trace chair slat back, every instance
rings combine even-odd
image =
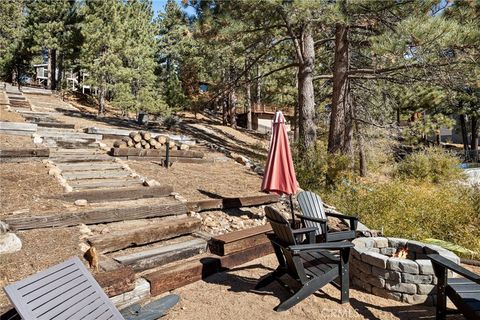
[[[119,320],[124,319],[116,308],[106,295],[93,277],[78,258],[74,257],[66,261],[5,287],[4,290],[19,314],[23,319],[34,320],[54,319],[59,320],[69,319],[74,320],[114,319]]]
[[[296,243],[295,238],[293,234],[289,223],[287,219],[279,212],[271,206],[266,206],[265,209],[266,216],[269,221],[276,236],[281,241],[288,245],[295,245]]]
[[[297,200],[303,215],[310,217],[323,219],[327,219],[323,205],[323,203],[319,195],[313,192],[307,191],[301,191],[297,196]],[[305,220],[305,227],[313,227],[317,228],[316,234],[319,235],[323,232],[320,224],[316,222]]]

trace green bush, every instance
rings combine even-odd
[[[458,166],[460,162],[458,158],[442,149],[434,147],[410,154],[402,161],[397,165],[396,175],[402,178],[413,179],[437,183],[462,179],[462,171]]]
[[[428,182],[415,183],[411,180],[394,180],[393,182],[382,184],[373,184],[349,187],[345,186],[324,194],[326,202],[335,206],[342,212],[357,215],[362,223],[373,229],[382,230],[388,236],[402,237],[421,241],[427,238],[439,239],[457,244],[476,252],[480,258],[480,198],[480,193],[477,189],[457,184],[435,184]]]
[[[296,176],[300,186],[304,189],[309,190],[319,190],[324,189],[328,183],[328,187],[334,187],[342,183],[351,179],[353,174],[351,166],[351,162],[347,155],[334,155],[328,154],[324,148],[318,145],[316,150],[310,150],[303,158],[299,158],[296,146],[292,149],[294,150],[293,154]]]

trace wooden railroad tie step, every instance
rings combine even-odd
[[[50,151],[48,148],[34,148],[32,149],[6,149],[0,150],[0,158],[7,158],[26,157],[49,157]]]
[[[231,198],[213,199],[194,201],[187,202],[187,207],[189,211],[201,212],[207,210],[230,209],[252,206],[256,206],[268,204],[275,203],[279,201],[279,197],[276,195],[267,194],[265,195],[251,196]]]
[[[113,189],[104,189],[80,191],[67,193],[57,197],[55,197],[67,201],[74,201],[78,199],[84,199],[90,202],[103,202],[127,200],[132,200],[148,198],[167,197],[173,192],[173,187],[167,185],[165,186],[160,186],[146,187],[142,186],[117,188]]]
[[[143,182],[138,179],[129,178],[128,180],[124,178],[125,179],[99,179],[77,180],[71,180],[67,182],[75,191],[79,191],[95,189],[108,188],[128,187],[137,186],[142,186]]]
[[[188,258],[206,251],[207,242],[203,239],[197,238],[194,239],[178,243],[163,246],[153,249],[121,256],[114,257],[114,259],[123,265],[132,267],[136,271],[141,271],[164,265],[176,261]]]
[[[86,171],[84,170],[93,171],[102,171],[115,170],[122,169],[123,165],[119,163],[113,162],[90,162],[86,163],[60,163],[56,166],[63,171],[61,172],[65,172]]]
[[[67,172],[63,171],[62,176],[67,180],[73,180],[94,179],[101,179],[118,178],[122,178],[131,176],[131,173],[127,171],[122,169],[112,170],[90,171],[81,171]]]
[[[269,243],[264,243],[224,256],[218,256],[209,254],[199,255],[187,261],[183,261],[144,275],[143,277],[150,282],[151,293],[152,297],[163,293],[186,285],[198,281],[225,269],[230,269],[234,267],[264,256],[273,253],[273,246]]]
[[[181,215],[186,213],[186,209],[184,203],[174,203],[170,204],[148,205],[141,206],[127,207],[111,208],[90,210],[81,212],[58,213],[50,215],[38,216],[8,218],[4,220],[12,231],[54,227],[60,227],[73,226],[81,224],[95,224],[119,221],[158,217]]]
[[[106,294],[110,297],[134,290],[135,286],[135,273],[133,269],[129,267],[122,267],[111,271],[101,272],[94,275],[95,278]]]
[[[98,252],[105,253],[119,250],[134,246],[156,242],[167,239],[192,233],[200,228],[201,224],[201,220],[196,218],[188,217],[187,218],[167,220],[144,227],[127,230],[118,231],[103,235],[93,236],[87,239],[90,245],[95,247]]]
[[[269,242],[269,241],[266,235],[267,232],[271,231],[271,227],[268,223],[268,225],[260,226],[252,228],[232,232],[222,235],[211,238],[209,242],[209,248],[211,252],[217,255],[222,256],[230,254],[236,252],[244,250],[251,247]]]
[[[95,155],[61,155],[51,156],[51,160],[56,163],[68,163],[87,162],[110,161],[112,161],[112,159],[110,156],[102,154],[97,154]]]

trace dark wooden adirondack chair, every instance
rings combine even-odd
[[[305,227],[314,227],[317,229],[316,234],[317,242],[327,242],[347,240],[351,240],[355,238],[358,219],[356,217],[333,213],[326,213],[323,206],[323,203],[319,195],[309,191],[303,191],[298,194],[297,198],[302,214],[295,214],[301,219],[302,223]],[[344,231],[329,232],[328,227],[328,216],[349,220],[350,230]]]
[[[427,255],[431,259],[435,274],[438,279],[437,288],[437,293],[436,320],[444,320],[448,314],[462,313],[468,319],[480,320],[480,276],[437,254]],[[457,308],[457,310],[447,310],[447,296]],[[448,269],[462,276],[461,278],[448,278]]]
[[[313,242],[316,229],[314,227],[292,230],[288,221],[277,211],[268,205],[265,209],[266,216],[272,227],[273,233],[267,234],[274,248],[275,253],[279,263],[278,268],[259,282],[255,288],[261,288],[276,280],[287,286],[281,279],[282,276],[287,275],[293,278],[297,283],[300,288],[289,298],[278,305],[274,310],[281,311],[287,310],[324,286],[329,283],[336,285],[341,291],[341,303],[345,303],[349,301],[349,260],[350,248],[354,246],[348,241],[332,243],[323,243],[317,244]],[[300,235],[305,235],[312,243],[306,244],[298,244],[296,238]],[[334,282],[332,282],[339,278],[339,285]],[[337,254],[331,252],[337,250]]]

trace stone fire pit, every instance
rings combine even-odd
[[[354,246],[350,262],[350,275],[353,285],[375,295],[412,304],[417,304],[421,303],[431,305],[435,303],[435,286],[437,282],[432,266],[431,261],[427,258],[427,254],[439,254],[456,263],[460,262],[459,257],[453,253],[438,246],[400,238],[372,237],[370,238],[358,238],[353,240]],[[405,248],[409,251],[406,258],[392,257],[398,250]]]

